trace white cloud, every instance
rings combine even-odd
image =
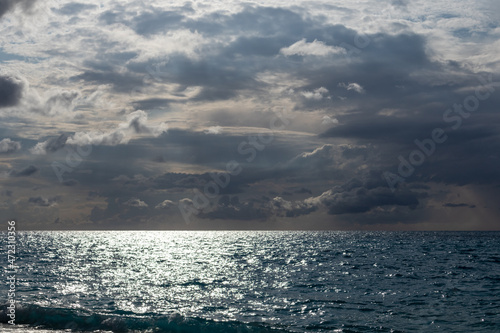
[[[167,131],[169,125],[165,122],[158,125],[152,125],[148,124],[148,120],[147,113],[141,110],[133,112],[127,116],[127,121],[119,124],[116,129],[106,132],[88,131],[90,132],[77,132],[67,140],[67,144],[84,145],[107,145],[114,146],[120,144],[125,144],[129,142],[132,137],[136,134],[150,135],[156,137]]]
[[[147,208],[148,206],[145,202],[139,199],[135,198],[132,198],[127,201],[123,203],[124,205],[132,207],[141,208]]]
[[[29,203],[37,206],[46,207],[53,207],[58,205],[58,201],[60,200],[60,197],[45,198],[41,196],[37,196],[39,197],[30,197],[28,201]]]
[[[315,206],[318,205],[325,205],[329,203],[334,197],[336,193],[334,193],[332,189],[331,189],[324,192],[319,196],[315,197],[311,197],[307,198],[304,200],[304,204],[309,205]]]
[[[45,142],[40,142],[38,143],[33,147],[29,149],[30,153],[36,155],[44,155],[47,153],[46,149],[48,142],[49,141],[43,141]]]
[[[312,43],[307,43],[305,38],[287,47],[281,49],[280,53],[286,56],[298,55],[303,56],[307,55],[320,56],[325,56],[333,54],[343,54],[346,52],[344,48],[334,46],[330,46],[326,45],[322,42],[315,39]]]
[[[325,115],[322,119],[323,119],[322,122],[323,125],[337,124],[340,122],[335,118],[333,118],[329,116]]]
[[[192,200],[188,198],[182,198],[184,199],[179,200],[179,204],[190,205],[194,205],[194,204],[193,200]]]
[[[37,89],[31,87],[29,81],[24,77],[18,74],[9,75],[10,80],[19,87],[20,91],[19,101],[13,106],[2,108],[0,115],[7,116],[24,117],[32,119],[34,113],[41,116],[71,118],[75,116],[74,111],[78,104],[81,96],[77,90],[71,90],[55,88],[45,91],[40,95]]]
[[[6,138],[0,141],[0,153],[8,153],[15,152],[21,149],[21,143],[16,141],[12,141],[10,138]]]
[[[347,84],[343,83],[339,83],[338,86],[341,87],[342,87],[348,90],[353,90],[358,93],[362,94],[365,93],[365,90],[360,84],[356,83],[351,83]]]
[[[126,144],[136,135],[143,135],[156,137],[167,131],[168,127],[167,123],[161,123],[157,125],[152,125],[148,123],[148,118],[146,112],[139,110],[128,115],[125,122],[119,124],[116,128],[106,132],[91,131],[85,132],[77,132],[70,137],[64,134],[58,137],[47,140],[43,142],[38,142],[34,147],[30,148],[30,152],[35,155],[44,155],[48,152],[54,152],[62,148],[67,144],[71,144],[80,146],[93,145],[104,145],[113,146],[121,144]]]
[[[111,181],[126,182],[127,182],[131,180],[132,179],[125,175],[120,175],[116,177],[115,176],[112,180],[111,178]]]
[[[335,200],[335,193],[331,190],[327,190],[329,191],[323,192],[320,196],[314,197],[310,197],[300,201],[287,201],[280,197],[274,197],[270,204],[272,209],[275,213],[284,215],[289,216],[296,216],[309,213],[317,209],[322,206],[325,207],[330,203]]]
[[[46,152],[54,152],[64,147],[66,143],[68,137],[65,133],[59,136],[59,137],[46,140],[47,141],[37,143],[35,146],[29,149],[30,152],[35,155],[44,155],[48,153]]]
[[[296,201],[292,202],[286,200],[281,197],[276,197],[271,200],[270,206],[274,213],[280,215],[290,217],[296,216],[309,213],[317,209],[317,205],[303,201]]]
[[[175,203],[173,201],[169,200],[165,200],[159,204],[155,206],[155,209],[164,209],[169,208],[175,205]]]
[[[322,146],[309,153],[303,153],[299,155],[300,157],[308,159],[320,157],[320,158],[329,157],[333,154],[334,146],[330,144],[326,144]]]
[[[207,134],[218,134],[222,133],[222,127],[220,126],[211,126],[213,127],[209,127],[205,132]]]
[[[65,90],[57,90],[49,93],[45,102],[40,108],[35,108],[34,111],[38,111],[45,115],[52,116],[67,114],[73,112],[75,107],[77,98],[81,95],[79,92],[73,90],[69,91]]]
[[[276,197],[271,200],[271,205],[274,209],[291,210],[292,208],[292,202],[286,200],[281,197]]]
[[[305,91],[300,93],[307,99],[319,100],[323,99],[328,92],[327,88],[321,87],[317,89],[316,89],[313,91]]]
[[[82,146],[89,145],[106,145],[115,146],[115,145],[128,143],[130,136],[127,136],[123,130],[119,129],[114,130],[106,133],[91,131],[87,132],[78,132],[68,139],[68,144],[73,144]]]
[[[325,164],[332,166],[334,161],[334,156],[336,152],[335,146],[329,144],[325,144],[310,152],[304,152],[296,156],[286,163],[290,166],[300,166],[309,168],[315,166],[319,164]]]

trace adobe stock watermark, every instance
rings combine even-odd
[[[64,182],[63,175],[66,173],[70,173],[76,168],[83,162],[84,158],[90,155],[92,151],[92,144],[85,146],[75,146],[77,147],[69,146],[65,146],[64,149],[66,150],[65,163],[54,161],[51,164],[53,170],[60,183]]]
[[[192,199],[179,200],[178,207],[186,224],[190,224],[190,217],[197,214],[201,211],[209,206],[210,200],[215,198],[220,194],[220,190],[225,188],[230,184],[231,178],[240,174],[243,170],[242,165],[237,160],[232,160],[226,163],[226,173],[210,173],[211,181],[206,184],[203,189],[203,194],[199,189],[194,189],[195,194]],[[269,128],[270,132],[265,134],[261,133],[255,136],[248,136],[247,140],[240,142],[237,148],[237,152],[242,156],[246,156],[245,161],[252,164],[260,151],[262,151],[275,140],[275,132],[283,130],[290,125],[295,115],[289,113],[283,109],[282,112],[275,111],[275,116],[269,121]]]
[[[8,264],[6,272],[7,281],[6,282],[9,288],[8,290],[7,299],[8,305],[6,310],[6,314],[10,319],[7,323],[11,325],[15,325],[16,311],[16,290],[17,278],[16,274],[17,272],[18,266],[16,266],[16,255],[17,251],[16,246],[16,221],[8,221],[7,231],[7,262]]]
[[[371,38],[365,34],[364,33],[356,32],[356,34],[353,39],[354,45],[343,42],[339,45],[347,51],[344,55],[347,60],[349,61],[354,54],[359,55],[361,52],[361,50],[369,46],[371,42]]]
[[[412,176],[416,169],[424,163],[426,159],[435,153],[438,144],[442,144],[447,141],[448,137],[443,128],[437,127],[432,130],[429,137],[422,140],[416,139],[413,141],[417,148],[410,152],[407,158],[401,155],[398,156],[399,164],[397,174],[389,172],[384,172],[383,176],[392,192],[396,191],[396,186],[400,183],[405,182],[406,178]],[[443,114],[443,121],[447,124],[451,124],[450,128],[455,131],[462,126],[463,120],[468,118],[479,109],[480,102],[488,99],[495,90],[493,86],[499,86],[500,82],[493,82],[493,78],[491,74],[487,78],[480,76],[478,78],[481,86],[475,89],[474,93],[465,97],[461,104],[455,104],[450,108],[446,109]]]

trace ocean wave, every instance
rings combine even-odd
[[[159,315],[153,314],[148,316],[116,315],[109,315],[93,313],[71,309],[42,307],[34,304],[16,306],[15,320],[16,324],[52,330],[70,330],[78,332],[100,332],[104,331],[119,332],[192,333],[205,332],[264,333],[288,332],[281,329],[273,328],[261,323],[244,323],[236,321],[220,322],[198,318],[185,317],[177,313],[169,315]],[[10,319],[7,315],[7,303],[1,307],[0,322],[6,324]]]

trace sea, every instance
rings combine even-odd
[[[7,333],[34,332],[329,332],[500,332],[500,232],[414,232],[280,231],[33,231],[16,233],[15,325],[9,325],[9,287],[8,276],[12,276],[7,255],[7,232],[0,233],[1,255],[0,330]]]

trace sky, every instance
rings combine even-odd
[[[15,219],[20,230],[108,229],[294,229],[375,230],[500,230],[500,26],[500,4],[497,0],[375,1],[104,1],[8,0],[0,3],[0,215],[4,220]]]

